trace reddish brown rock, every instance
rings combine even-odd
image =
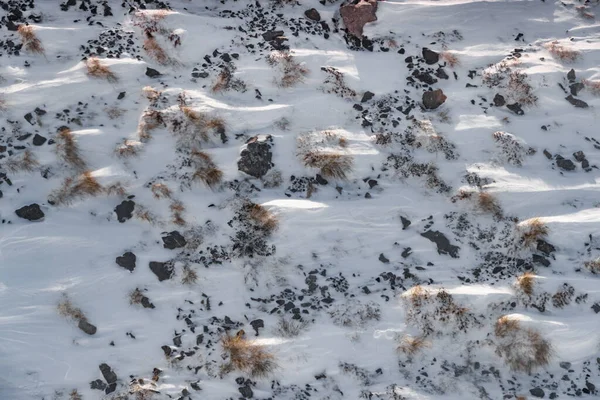
[[[426,109],[436,109],[445,102],[447,98],[441,89],[439,89],[432,91],[428,91],[424,93],[422,98],[423,104]]]
[[[376,21],[377,19],[376,13],[377,9],[377,0],[355,0],[348,2],[340,7],[340,14],[348,33],[358,38],[362,38],[364,25],[367,23]]]

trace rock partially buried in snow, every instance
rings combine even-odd
[[[530,390],[530,394],[535,397],[542,398],[544,398],[545,394],[545,393],[542,388],[537,387],[535,388]]]
[[[97,327],[85,320],[86,319],[81,319],[78,324],[78,328],[82,330],[84,332],[89,335],[94,335],[97,331]]]
[[[155,78],[161,76],[162,74],[158,71],[152,68],[148,67],[147,68],[145,74],[147,76],[151,78]]]
[[[15,211],[16,215],[21,218],[34,222],[36,221],[40,221],[44,219],[45,215],[36,202],[27,206],[22,207]]]
[[[128,220],[132,218],[135,206],[135,202],[131,200],[125,200],[116,207],[114,211],[117,215],[117,218],[120,223],[123,223]]]
[[[564,99],[568,100],[567,101],[577,108],[588,108],[589,106],[587,103],[581,100],[574,97],[572,96],[574,95],[570,95]]]
[[[423,104],[426,109],[432,110],[436,109],[440,106],[445,102],[447,98],[441,89],[436,89],[438,90],[424,92],[422,98]]]
[[[377,9],[377,0],[352,0],[340,6],[340,14],[348,33],[358,38],[362,38],[364,25],[367,23],[376,21],[377,19],[376,13]]]
[[[169,279],[173,276],[174,270],[173,264],[169,262],[150,262],[149,267],[151,270],[158,278],[161,282]]]
[[[454,258],[458,258],[458,252],[460,249],[460,247],[450,244],[450,242],[444,234],[438,231],[434,231],[428,230],[420,235],[428,239],[436,244],[438,253],[443,255],[447,254]]]
[[[136,256],[134,253],[130,252],[125,252],[123,255],[116,258],[116,263],[123,268],[127,269],[128,271],[133,272],[136,266]]]
[[[186,245],[186,241],[184,237],[177,231],[172,231],[163,235],[166,235],[162,237],[163,243],[164,248],[169,249],[175,249],[184,247]]]
[[[571,160],[563,158],[562,156],[557,156],[556,158],[556,162],[557,166],[563,170],[568,171],[572,171],[576,169],[575,165]]]
[[[304,14],[309,19],[317,22],[321,20],[321,18],[320,14],[315,8],[311,8],[311,9],[306,10]]]
[[[239,160],[238,161],[238,170],[256,178],[261,178],[273,167],[272,158],[272,151],[271,151],[273,140],[271,134],[263,138],[256,136],[248,140],[245,148],[241,151]]]
[[[430,65],[435,64],[439,61],[439,53],[436,52],[427,48],[423,48],[422,51],[422,55],[425,60],[426,64]]]
[[[108,364],[104,363],[103,363],[99,365],[99,368],[105,380],[109,385],[115,383],[117,383],[116,382],[118,378],[116,374]]]

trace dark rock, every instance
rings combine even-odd
[[[169,280],[173,275],[174,271],[174,267],[172,263],[168,262],[150,262],[149,267],[154,274],[158,277],[159,281]]]
[[[115,383],[117,383],[116,382],[118,378],[116,374],[112,369],[110,366],[105,363],[99,364],[99,368],[105,380],[109,385]]]
[[[583,162],[586,158],[586,157],[583,151],[578,151],[574,153],[573,152],[573,156],[577,162]]]
[[[123,99],[125,97],[126,93],[125,91],[121,92],[120,92],[117,98],[119,100]]]
[[[576,83],[574,83],[569,86],[571,95],[576,96],[580,93],[579,92],[585,88],[584,84],[580,82]]]
[[[97,379],[94,381],[90,382],[90,388],[96,390],[100,390],[104,391],[105,390],[107,386],[102,380],[98,379]]]
[[[382,253],[381,253],[378,259],[383,263],[387,263],[385,264],[389,263],[389,259]]]
[[[586,387],[589,391],[590,393],[594,393],[596,392],[596,388],[595,385],[588,381],[586,383]]]
[[[165,356],[170,356],[172,352],[172,350],[169,346],[165,345],[161,346],[161,348],[163,351]]]
[[[364,103],[370,100],[374,97],[374,93],[370,92],[371,91],[366,91],[363,95],[362,100],[361,98],[361,103]]]
[[[449,79],[449,75],[446,72],[442,67],[440,67],[436,70],[435,75],[437,77],[445,80]]]
[[[312,8],[305,11],[304,15],[309,19],[317,22],[321,20],[321,18],[320,13],[314,8]]]
[[[261,319],[257,319],[252,321],[251,320],[250,324],[255,331],[257,337],[259,334],[259,328],[264,328],[264,321]]]
[[[47,140],[46,138],[36,133],[33,139],[32,143],[36,146],[40,146],[44,144]]]
[[[93,335],[95,334],[97,330],[96,326],[95,326],[84,319],[80,319],[78,324],[78,328],[82,330],[84,332],[89,335]]]
[[[447,237],[442,233],[438,231],[433,231],[429,230],[420,235],[428,239],[436,244],[438,253],[443,255],[446,254],[450,255],[453,258],[459,258],[458,252],[460,249],[460,247],[451,244]]]
[[[401,222],[402,222],[403,230],[407,229],[411,224],[411,221],[406,218],[402,216],[400,216]]]
[[[243,398],[248,398],[248,399],[253,397],[253,392],[250,386],[243,386],[238,389]]]
[[[556,248],[551,244],[543,240],[539,239],[537,241],[537,250],[547,255],[549,255],[557,250],[556,249]]]
[[[24,117],[25,120],[32,125],[34,125],[33,114],[31,113],[26,113]]]
[[[18,217],[25,219],[29,221],[40,221],[44,219],[45,215],[36,202],[27,206],[24,206],[16,210],[15,212]]]
[[[567,80],[568,78],[569,82],[572,82],[576,80],[576,74],[574,70],[575,69],[571,69],[567,74]]]
[[[272,162],[272,151],[271,151],[273,140],[271,134],[262,139],[257,136],[252,138],[246,143],[246,147],[241,151],[239,160],[238,161],[238,170],[256,178],[262,178],[274,165]]]
[[[552,159],[553,157],[551,153],[546,149],[545,150],[544,148],[543,153],[548,159]]]
[[[370,188],[371,189],[376,186],[378,185],[378,181],[373,179],[369,179],[368,182],[367,182]]]
[[[132,218],[135,206],[135,202],[131,200],[125,200],[114,209],[114,210],[117,215],[118,220],[121,224]]]
[[[192,72],[192,77],[197,78],[203,78],[203,79],[208,77],[209,75],[209,73],[207,72]]]
[[[543,265],[545,267],[549,267],[551,263],[550,262],[548,259],[540,255],[536,254],[532,255],[532,261],[537,264]]]
[[[134,253],[130,252],[125,252],[122,256],[116,257],[116,264],[123,268],[127,269],[128,271],[133,272],[136,266],[136,256]]]
[[[377,19],[376,13],[377,9],[377,0],[355,0],[351,2],[344,4],[340,7],[340,14],[347,32],[357,38],[362,38],[364,25],[367,23],[376,21]]]
[[[576,169],[575,165],[571,160],[562,158],[557,158],[556,161],[557,166],[562,169],[566,171],[572,171]]]
[[[145,308],[150,309],[154,309],[155,307],[153,303],[152,304],[150,300],[148,297],[144,296],[142,296],[141,301],[142,306]]]
[[[572,364],[569,362],[560,362],[559,364],[560,368],[567,370],[569,370],[571,368]]]
[[[177,231],[173,231],[165,234],[162,238],[164,248],[169,249],[173,249],[180,248],[184,247],[187,243],[184,237]]]
[[[545,394],[545,393],[541,388],[537,387],[535,388],[530,390],[530,394],[535,397],[542,398],[544,398]]]
[[[158,71],[152,68],[148,67],[147,68],[145,74],[147,76],[151,78],[155,78],[161,76],[162,74]]]
[[[438,89],[433,91],[427,91],[423,93],[422,99],[424,107],[431,110],[436,109],[440,106],[445,102],[447,98],[441,89]]]
[[[524,112],[519,103],[516,103],[512,104],[507,104],[507,108],[513,112],[518,115],[524,115]]]
[[[109,394],[115,391],[117,386],[116,382],[111,384],[109,384],[105,391],[106,394]]]
[[[426,72],[422,72],[415,70],[412,75],[420,81],[426,84],[431,85],[432,85],[438,82],[431,74]]]
[[[427,48],[423,48],[422,51],[422,55],[425,60],[426,64],[433,65],[431,64],[436,64],[439,60],[440,57],[438,53],[434,51]]]
[[[593,304],[591,308],[592,308],[592,309],[596,314],[600,313],[600,303],[597,303]],[[599,363],[600,365],[600,360]]]
[[[495,106],[497,107],[501,107],[505,105],[506,103],[504,96],[503,96],[500,94],[496,94],[493,100]]]
[[[284,32],[282,31],[270,31],[263,33],[263,39],[266,41],[270,41],[268,42],[275,40],[284,36]]]
[[[572,95],[570,95],[564,99],[568,100],[567,101],[577,108],[588,108],[589,106],[587,103],[579,99],[574,98]]]

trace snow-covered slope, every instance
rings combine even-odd
[[[376,21],[365,24],[361,40],[347,34],[340,10],[344,1],[142,0],[2,0],[0,42],[0,399],[8,399],[373,399],[481,399],[597,397],[600,383],[600,87],[600,7],[596,1],[390,0],[377,2]]]

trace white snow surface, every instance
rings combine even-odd
[[[573,68],[578,81],[600,82],[600,5],[572,0],[388,0],[379,2],[376,22],[366,24],[364,34],[375,43],[374,51],[353,48],[334,27],[340,3],[305,0],[278,6],[269,1],[168,0],[169,10],[160,21],[167,31],[181,36],[181,46],[161,42],[176,64],[158,65],[142,48],[144,33],[132,23],[136,13],[150,15],[148,10],[129,11],[120,0],[109,0],[113,16],[92,15],[77,5],[61,12],[59,1],[39,0],[23,15],[41,14],[41,23],[30,22],[44,49],[44,54],[0,52],[0,97],[6,104],[0,115],[0,170],[9,180],[0,180],[0,400],[69,399],[74,389],[85,399],[137,399],[132,379],[144,379],[153,399],[239,399],[237,377],[251,378],[254,399],[492,399],[534,397],[532,389],[542,388],[545,398],[574,396],[595,397],[600,389],[600,312],[600,278],[584,265],[600,257],[600,97],[587,86],[576,97],[590,106],[578,109],[565,100],[569,86],[566,74]],[[223,183],[216,187],[182,181],[189,153],[166,127],[155,129],[134,158],[119,158],[113,149],[125,139],[138,141],[138,125],[149,104],[141,90],[148,85],[162,92],[163,99],[154,109],[178,111],[178,96],[184,92],[190,107],[225,120],[227,143],[192,144],[208,153],[223,173]],[[422,350],[410,358],[397,349],[402,337],[423,335],[422,327],[409,319],[410,289],[420,284],[432,296],[443,289],[478,320],[463,330],[436,320]],[[35,133],[55,141],[60,126],[69,126],[90,172],[103,187],[120,182],[127,195],[105,194],[76,199],[68,205],[51,205],[48,195],[77,172],[57,156],[56,144],[32,145]],[[538,332],[553,345],[550,362],[529,372],[511,370],[497,350],[493,324],[504,314],[519,319],[521,326]],[[274,27],[284,31],[291,54],[310,71],[303,81],[285,89],[273,83],[278,71],[266,62],[272,46],[260,37],[268,29],[247,31],[254,14],[232,18],[222,11],[256,10],[257,2],[270,17],[282,13]],[[236,256],[232,248],[238,222],[230,223],[244,198],[261,205],[277,218],[279,227],[265,240],[276,249],[271,255]],[[229,331],[231,335],[243,328],[248,339],[272,353],[279,367],[270,376],[254,378],[244,371],[218,372],[226,360],[219,340]],[[106,30],[116,28],[132,33],[140,57],[124,52],[119,58],[97,57],[119,77],[116,83],[87,76],[82,48]],[[428,111],[419,105],[425,88],[409,84],[409,55],[420,68],[434,67],[419,61],[423,47],[456,55],[459,64],[443,66],[449,77],[430,85],[443,90],[448,99],[439,109]],[[354,160],[346,179],[327,178],[328,184],[291,192],[291,177],[314,178],[320,170],[303,165],[298,138],[314,150],[332,149]],[[492,88],[483,81],[486,70],[504,61],[514,71],[525,73],[538,102],[523,106],[524,116],[493,105],[495,93],[513,96],[505,82]],[[272,135],[273,171],[281,172],[282,183],[275,188],[238,170],[237,162],[248,138]],[[385,162],[391,154],[410,154],[414,162],[436,164],[438,177],[451,188],[444,192],[426,183],[426,177],[405,176]],[[556,248],[549,255],[519,243],[523,221],[538,217],[549,229],[544,240]],[[245,82],[247,91],[212,92],[223,53],[236,54],[234,77]],[[277,329],[278,319],[295,315],[275,301],[292,292],[306,326],[296,337],[283,337]],[[201,229],[204,242],[196,249],[165,249],[161,238],[165,232]],[[281,19],[313,26],[303,13],[314,6],[330,27],[329,38],[301,31],[296,37]],[[353,100],[326,93],[322,67],[335,67],[344,74],[346,84],[357,92]],[[154,198],[149,185],[161,181],[184,206],[185,227],[172,223],[167,199]],[[98,329],[89,336],[56,310],[65,294]],[[154,225],[135,217],[120,224],[114,210],[127,196],[156,215]],[[489,192],[502,208],[501,218],[479,210],[474,199],[455,200],[460,190]],[[512,164],[493,135],[497,131],[510,133],[523,148],[521,165]],[[89,385],[102,376],[98,365],[106,362],[118,376],[116,391],[108,394]],[[442,232],[459,249],[456,257],[438,253],[435,243],[420,235],[429,230]],[[28,148],[40,163],[31,171],[9,172],[8,160],[20,157]],[[382,134],[403,134],[409,129],[423,145],[414,147],[395,140],[384,146],[377,141]],[[147,265],[174,259],[175,275],[161,282]],[[34,223],[17,216],[14,211],[35,202],[46,216]],[[548,50],[552,41],[579,53],[575,61],[560,60]],[[533,295],[523,295],[515,282],[526,270],[534,273]],[[566,284],[575,289],[570,303],[560,308],[553,303],[553,295]],[[119,267],[114,260],[128,250],[137,256],[134,272]],[[129,295],[138,287],[155,306],[154,310],[130,303]],[[0,42],[22,43],[18,34],[1,26]],[[222,249],[228,256],[204,266],[210,248]],[[368,305],[379,309],[378,317],[361,319],[354,314]],[[390,96],[400,99],[389,111],[378,111],[377,102]],[[197,283],[182,284],[183,265],[197,272]],[[345,139],[343,147],[320,141],[326,131]],[[454,145],[453,158],[432,148],[441,140]],[[557,154],[574,162],[574,171],[561,170],[554,158]],[[464,180],[467,172],[489,179],[478,188]],[[415,101],[409,117],[393,108],[406,106],[405,95]],[[355,104],[373,112],[367,127]],[[400,116],[399,126],[386,123],[382,113]],[[265,321],[257,337],[249,322],[258,319]],[[78,122],[58,116],[67,108],[72,117],[81,109]],[[309,292],[308,276],[317,276],[318,290]],[[192,78],[193,67],[210,73],[207,78]],[[163,73],[158,79],[145,76],[147,66]],[[123,114],[111,120],[106,109],[119,108]],[[583,150],[588,170],[572,154]],[[365,91],[374,92],[374,99],[360,103]],[[154,367],[162,371],[158,380],[151,385]],[[350,322],[341,325],[338,313],[345,313]],[[350,363],[367,376],[348,372]],[[247,182],[240,190],[227,182]],[[225,316],[241,325],[229,328]],[[167,345],[173,350],[168,357],[160,347]],[[203,68],[207,54],[214,64]],[[412,222],[405,230],[400,216]],[[306,301],[323,307],[300,307]],[[36,106],[48,112],[37,117]],[[32,112],[33,125],[23,117]],[[244,44],[255,43],[253,53]]]

